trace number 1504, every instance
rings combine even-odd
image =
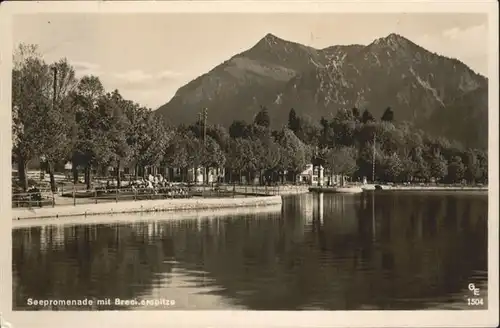
[[[467,302],[469,306],[473,306],[484,305],[483,300],[482,298],[469,298],[468,297]]]

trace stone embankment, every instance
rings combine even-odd
[[[235,208],[247,208],[268,206],[275,205],[281,205],[282,201],[281,196],[277,195],[276,196],[221,198],[200,198],[178,199],[156,200],[130,201],[114,202],[95,204],[84,204],[37,208],[18,208],[12,209],[12,220],[58,218],[81,216],[109,215],[125,213],[138,213],[155,212],[178,211],[188,211],[211,210]]]

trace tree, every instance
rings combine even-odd
[[[230,126],[229,129],[229,134],[231,138],[244,138],[248,137],[248,128],[247,124],[243,121],[239,120],[235,120]]]
[[[204,166],[207,169],[212,168],[216,168],[218,169],[224,167],[226,160],[225,154],[217,142],[211,137],[207,136],[206,140],[203,142],[202,153],[200,164]],[[204,181],[207,182],[208,180],[208,176],[204,176]],[[205,174],[209,174],[207,170],[205,170]]]
[[[456,183],[461,181],[464,178],[465,168],[463,163],[461,157],[457,156],[454,156],[451,160],[448,165],[448,170],[447,180],[452,183]]]
[[[326,119],[322,116],[320,120],[320,124],[324,129],[328,124],[328,120]]]
[[[248,139],[241,138],[237,138],[231,140],[228,153],[227,151],[227,159],[226,164],[230,172],[236,172],[239,177],[239,182],[241,182],[243,172],[249,173],[256,169],[256,163],[259,159],[253,154],[254,148],[252,145],[252,141]]]
[[[393,153],[389,156],[386,156],[384,161],[383,166],[384,177],[386,181],[390,181],[395,182],[399,181],[402,173],[403,173],[404,169],[404,164],[400,158],[397,153]]]
[[[477,150],[472,149],[468,149],[466,153],[466,159],[464,177],[468,182],[474,183],[482,178],[483,172]]]
[[[382,143],[382,148],[388,153],[398,152],[404,154],[402,155],[407,155],[408,151],[411,149],[409,145],[406,144],[407,140],[402,130],[396,128],[393,124],[388,122],[383,121],[376,124],[378,130],[377,135],[378,142]]]
[[[296,134],[300,131],[301,124],[301,120],[300,119],[297,115],[295,110],[292,108],[289,113],[288,120],[288,128]]]
[[[414,175],[417,179],[425,181],[429,181],[431,177],[430,166],[428,162],[426,162],[423,156],[423,146],[422,145],[415,147],[411,152],[411,159],[414,164]]]
[[[437,182],[442,180],[447,174],[448,166],[448,164],[445,158],[440,154],[436,154],[431,158],[430,165],[430,172],[431,176],[435,178]]]
[[[322,119],[321,124],[322,128],[320,133],[319,142],[319,146],[320,148],[324,148],[333,147],[335,144],[335,135],[333,127],[333,124],[332,124],[325,119]]]
[[[279,163],[278,167],[283,171],[289,171],[291,177],[295,180],[297,173],[304,169],[307,163],[307,150],[304,144],[290,129],[285,128],[280,131],[278,138],[278,142],[281,147],[281,154]]]
[[[242,177],[242,173],[245,172],[247,173],[247,178],[249,178],[251,174],[257,170],[258,166],[257,162],[261,159],[254,154],[255,148],[253,144],[253,140],[241,138],[237,138],[232,140],[228,154],[228,165],[231,170],[238,172],[240,183]]]
[[[248,130],[249,130],[247,138],[252,139],[268,140],[271,136],[271,130],[268,128],[260,125],[254,124],[250,126],[249,125]]]
[[[140,127],[138,130],[138,137],[135,158],[137,168],[143,168],[149,166],[159,165],[163,159],[165,151],[173,138],[174,134],[174,131],[169,130],[164,124],[162,119],[154,112],[148,109],[142,109],[142,117],[140,123]],[[197,160],[201,155],[201,149],[195,141],[194,139],[198,139],[193,136],[187,140],[189,140],[188,147],[188,154],[192,160],[196,156],[196,160],[190,161],[199,164],[199,160]]]
[[[29,45],[21,44],[16,50],[13,55],[12,88],[12,106],[14,109],[12,132],[14,138],[13,151],[13,158],[17,164],[20,183],[24,191],[28,189],[27,172],[27,165],[29,160],[36,156],[41,154],[44,146],[44,137],[48,133],[54,133],[54,131],[47,131],[46,114],[51,106],[51,99],[46,96],[50,94],[51,86],[48,66],[42,59],[35,45]]]
[[[272,180],[274,171],[279,164],[281,154],[281,150],[278,144],[273,141],[271,137],[267,137],[269,138],[252,139],[252,147],[253,155],[256,159],[255,164],[257,170],[259,174],[260,183],[263,184],[265,180],[270,181]]]
[[[20,140],[20,136],[21,136],[23,132],[23,128],[22,123],[19,118],[19,110],[18,106],[13,106],[12,111],[12,143],[13,149],[17,149]]]
[[[108,94],[101,98],[98,105],[101,116],[101,120],[102,128],[105,132],[109,147],[107,162],[103,162],[103,164],[116,166],[115,167],[117,183],[117,187],[121,188],[121,179],[120,172],[122,163],[130,158],[130,155],[133,154],[131,147],[129,143],[130,122],[124,112],[126,109],[127,104],[117,90],[110,94]]]
[[[369,122],[365,124],[362,124],[356,134],[357,140],[360,145],[365,145],[368,143],[372,143],[377,132],[377,127],[376,123],[372,122]]]
[[[188,136],[178,131],[173,136],[172,140],[166,147],[162,161],[165,164],[170,167],[177,168],[181,168],[181,180],[184,181],[185,179],[184,173],[190,165],[190,155],[189,154],[191,141]]]
[[[351,111],[352,111],[352,115],[355,120],[359,121],[361,118],[361,114],[358,108],[354,107],[353,107]]]
[[[255,125],[262,126],[262,127],[269,128],[270,126],[270,119],[267,107],[263,106],[261,106],[261,110],[259,111],[255,117],[254,122]]]
[[[246,141],[246,140],[242,138],[230,139],[228,150],[226,156],[227,160],[226,162],[226,166],[229,170],[229,175],[233,172],[238,172],[239,178],[240,183],[241,181],[241,173],[245,166],[245,162],[246,160],[245,155],[243,151],[242,143]]]
[[[221,125],[213,125],[207,127],[207,136],[211,137],[212,138],[217,142],[221,149],[225,151],[229,145],[230,136],[226,129]]]
[[[332,123],[333,131],[335,132],[334,137],[335,143],[336,145],[351,146],[354,144],[354,138],[356,126],[356,123],[351,110],[339,110],[334,118]]]
[[[394,118],[394,113],[390,107],[387,107],[383,114],[381,118],[382,121],[389,122],[393,122]]]
[[[77,182],[78,172],[78,167],[83,165],[85,172],[85,182],[88,189],[91,187],[91,177],[92,167],[99,163],[106,162],[109,154],[109,145],[106,136],[106,131],[102,130],[101,114],[98,110],[99,100],[103,97],[105,92],[102,84],[98,77],[94,76],[84,76],[79,82],[74,93],[72,94],[74,113],[75,126],[77,127],[73,133],[73,154],[72,159],[75,183]]]
[[[344,146],[340,146],[332,149],[327,153],[327,167],[335,174],[340,174],[342,177],[341,182],[343,186],[344,181],[343,176],[351,176],[355,173],[358,168],[357,161],[357,150],[353,147]]]
[[[409,181],[413,180],[413,179],[416,174],[418,165],[413,161],[411,157],[406,155],[405,155],[400,156],[400,157],[402,169],[400,175],[402,181]]]
[[[367,110],[369,109],[365,109],[362,115],[362,123],[366,124],[366,123],[375,121],[373,115]]]
[[[319,146],[319,142],[321,137],[321,132],[322,128],[320,124],[311,120],[310,118],[306,117],[300,119],[300,126],[298,132],[295,133],[300,140],[306,144],[316,147]]]
[[[44,146],[43,144],[42,156],[46,160],[50,181],[51,189],[54,193],[56,189],[54,174],[54,167],[59,161],[68,159],[71,151],[71,140],[72,126],[67,123],[72,121],[72,114],[71,101],[69,97],[70,93],[76,88],[77,81],[73,67],[72,68],[65,58],[53,64],[50,68],[54,75],[53,88],[50,96],[52,99],[52,105],[45,113],[44,119],[45,123],[44,126],[47,130],[43,137]]]
[[[482,150],[477,150],[476,153],[478,164],[480,168],[479,171],[481,172],[480,177],[478,180],[483,183],[487,182],[488,178],[488,154],[486,151]]]

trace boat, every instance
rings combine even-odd
[[[353,194],[362,193],[364,189],[359,186],[340,186],[338,187],[313,187],[309,188],[310,193],[311,192],[326,193],[336,193]]]
[[[363,191],[363,189],[361,187],[355,186],[347,186],[343,187],[334,187],[334,193],[349,193],[347,194],[362,193]]]

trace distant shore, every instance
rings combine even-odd
[[[397,185],[368,184],[370,185],[365,185],[361,186],[362,189],[367,191],[372,190],[377,190],[377,189],[385,191],[483,191],[488,192],[488,186],[425,186],[415,185],[411,186]]]
[[[367,184],[365,185],[347,185],[341,188],[337,187],[313,187],[309,188],[309,191],[318,193],[354,193],[366,191],[412,191],[437,191],[460,192],[469,192],[473,191],[480,192],[488,192],[488,186],[462,186],[464,187],[456,186],[409,186],[393,185],[371,184]],[[353,189],[353,191],[349,192],[349,189]]]
[[[77,217],[76,216],[84,217],[100,215],[109,215],[129,213],[163,212],[209,210],[260,207],[275,205],[281,206],[282,200],[281,196],[278,195],[274,196],[239,197],[233,198],[200,198],[178,199],[153,200],[113,202],[96,204],[85,204],[50,207],[34,208],[16,208],[12,209],[12,218],[14,222],[27,219],[43,219]],[[107,221],[104,217],[102,221]]]

